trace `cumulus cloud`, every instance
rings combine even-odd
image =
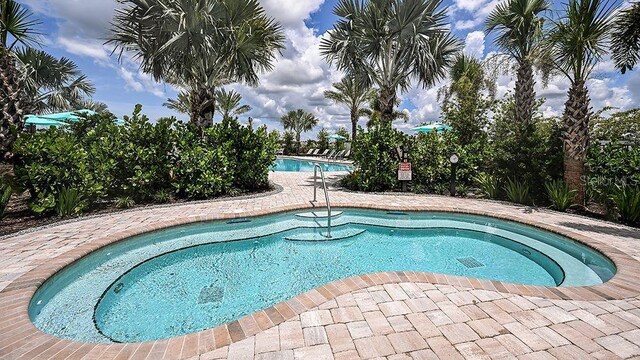
[[[485,44],[485,37],[484,32],[480,31],[474,31],[467,34],[463,51],[467,55],[472,56],[478,58],[483,58],[484,54]]]

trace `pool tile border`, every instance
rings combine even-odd
[[[382,204],[345,203],[341,202],[333,207],[357,208],[382,210],[451,212],[494,217],[533,226],[565,236],[596,249],[610,258],[618,269],[616,275],[607,283],[595,286],[565,288],[524,285],[441,274],[413,272],[385,272],[360,275],[332,282],[232,322],[199,332],[161,340],[139,343],[92,344],[61,339],[41,331],[34,326],[28,315],[29,302],[34,293],[48,278],[80,258],[104,246],[144,233],[192,223],[264,215],[295,210],[313,208],[312,204],[279,206],[266,210],[245,212],[241,214],[225,213],[176,218],[154,226],[146,226],[110,234],[85,244],[51,259],[20,276],[0,292],[0,357],[47,358],[110,358],[171,359],[195,356],[239,342],[260,332],[280,324],[341,295],[376,285],[406,282],[440,284],[472,289],[496,291],[503,293],[554,299],[595,301],[625,299],[638,296],[640,287],[640,262],[623,252],[606,244],[555,226],[533,221],[514,215],[439,206],[390,206]]]

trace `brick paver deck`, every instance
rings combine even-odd
[[[550,288],[518,285],[437,274],[400,272],[362,275],[334,282],[228,324],[194,334],[147,343],[98,345],[62,340],[41,332],[30,322],[27,312],[29,300],[40,284],[59,269],[101,246],[143,232],[190,222],[249,216],[309,207],[312,192],[310,175],[303,173],[272,173],[272,180],[284,187],[282,192],[263,197],[145,209],[87,219],[0,239],[0,358],[113,359],[174,359],[181,358],[222,359],[346,359],[369,358],[405,359],[508,358],[531,359],[612,359],[640,357],[640,250],[638,246],[640,231],[615,224],[549,211],[488,201],[431,196],[381,195],[353,193],[333,190],[331,194],[332,205],[388,209],[456,211],[494,216],[524,222],[566,235],[601,250],[615,262],[618,269],[616,276],[606,284],[579,288]]]

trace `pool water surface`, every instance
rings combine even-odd
[[[615,267],[610,260],[594,250],[564,237],[519,224],[486,217],[444,213],[408,213],[343,209],[333,220],[332,239],[326,239],[326,219],[302,211],[233,221],[204,223],[178,227],[139,236],[107,246],[85,257],[47,280],[31,301],[30,316],[40,329],[60,337],[83,341],[102,342],[135,342],[166,338],[198,331],[226,323],[265,308],[332,281],[360,274],[389,271],[415,271],[441,273],[524,284],[548,286],[583,286],[603,283],[615,275]]]
[[[272,170],[276,171],[293,172],[314,172],[314,164],[317,163],[322,167],[323,171],[352,171],[352,166],[344,164],[333,163],[327,162],[319,162],[300,160],[296,159],[282,158],[278,158],[272,168]]]

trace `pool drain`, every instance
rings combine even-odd
[[[463,258],[457,258],[458,261],[468,268],[475,268],[484,267],[485,265],[476,259],[472,257],[465,257]]]
[[[224,296],[224,290],[222,287],[214,285],[213,283],[208,286],[203,287],[198,298],[198,304],[219,303],[221,302]]]

